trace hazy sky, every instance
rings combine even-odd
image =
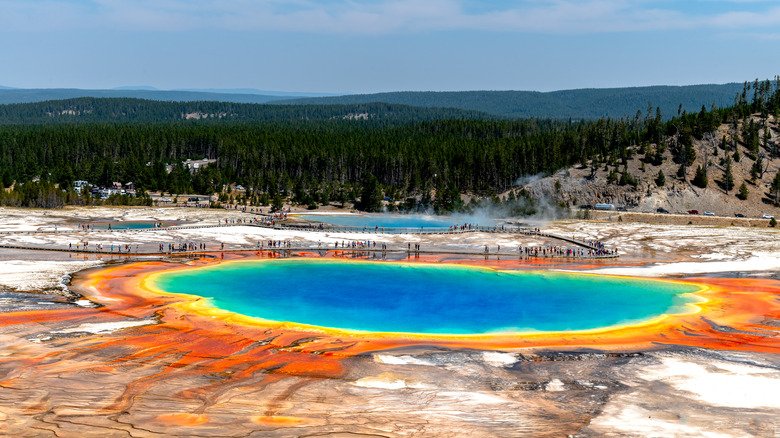
[[[737,82],[780,75],[780,0],[558,0],[376,0],[0,0],[0,85],[23,88],[103,88],[144,85],[165,89],[186,88],[255,88],[267,90],[366,93],[403,90],[554,90],[575,88]]]

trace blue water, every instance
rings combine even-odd
[[[156,223],[160,222],[144,221],[117,221],[119,222],[104,223],[100,223],[90,224],[96,229],[103,230],[107,230],[110,223],[112,230],[118,230],[129,229],[133,230],[138,229],[145,229],[154,228]],[[175,223],[169,222],[165,222],[163,226],[167,226],[178,225]]]
[[[197,295],[209,298],[216,307],[246,315],[274,321],[288,321],[325,327],[367,331],[390,332],[472,334],[502,331],[554,331],[591,329],[644,320],[666,313],[680,313],[695,297],[678,295],[695,291],[695,286],[664,281],[546,272],[506,272],[469,267],[373,262],[330,261],[311,259],[278,259],[220,264],[203,268],[162,273],[151,281],[162,291]]]
[[[299,215],[295,216],[311,221],[320,222],[337,226],[354,227],[362,227],[373,228],[377,227],[394,228],[447,228],[453,225],[461,225],[468,220],[454,216],[408,215],[374,214],[365,215],[355,214],[346,214],[342,215]],[[487,221],[476,225],[488,226],[493,225],[495,221]]]

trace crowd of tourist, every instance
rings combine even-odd
[[[617,255],[617,250],[608,250],[603,247],[599,249],[595,248],[585,249],[587,248],[573,248],[557,246],[525,246],[527,247],[519,246],[517,250],[520,255],[531,257],[548,257],[552,256],[557,257],[589,257],[613,255]]]
[[[347,248],[352,249],[377,249],[377,242],[368,240],[362,241],[353,240],[351,241],[342,241],[340,242],[342,250]],[[380,243],[379,250],[386,250],[388,246],[384,243]],[[339,243],[337,240],[334,244],[334,248],[339,249]],[[321,247],[321,241],[320,244]]]
[[[130,253],[133,249],[133,245],[125,243],[125,244],[112,243],[104,248],[103,243],[98,243],[93,245],[91,250],[89,241],[82,242],[78,241],[75,245],[75,251],[107,252],[114,253]],[[71,252],[74,248],[73,243],[69,241],[68,248]],[[135,252],[139,252],[140,245],[135,243]]]

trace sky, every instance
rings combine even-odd
[[[366,93],[394,91],[524,90],[548,91],[565,89],[739,82],[776,77],[780,71],[780,0],[493,0],[377,0],[0,0],[0,85],[19,88],[70,88],[103,89],[125,86],[150,86],[162,89],[250,88],[278,91],[334,93]]]

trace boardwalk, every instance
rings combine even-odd
[[[332,251],[381,254],[386,253],[427,254],[444,254],[530,258],[565,258],[572,259],[595,258],[614,258],[620,255],[611,251],[595,254],[557,254],[539,253],[531,254],[514,251],[486,251],[463,249],[438,249],[431,247],[416,249],[401,246],[382,249],[361,247],[334,247],[312,246],[310,242],[295,242],[288,246],[276,247],[238,246],[232,245],[226,248],[210,248],[194,250],[159,251],[159,244],[130,244],[126,247],[119,245],[114,250],[106,249],[97,249],[71,248],[40,245],[25,245],[0,243],[0,248],[7,249],[64,252],[84,254],[95,254],[137,256],[193,255],[226,252],[251,252],[262,251],[285,252],[309,252]],[[581,240],[520,227],[471,227],[463,229],[443,228],[391,228],[343,227],[283,224],[277,223],[272,226],[259,223],[239,223],[187,225],[158,228],[97,230],[62,230],[10,231],[0,232],[0,235],[31,234],[54,234],[83,236],[117,235],[129,232],[156,232],[195,229],[249,226],[267,229],[322,233],[381,234],[404,235],[441,235],[473,233],[518,234],[558,240],[581,247],[593,252],[601,252],[603,249],[587,240]]]
[[[85,254],[122,256],[160,256],[183,255],[211,255],[223,252],[266,252],[281,253],[318,252],[322,253],[333,252],[342,252],[366,254],[421,254],[443,254],[484,256],[528,259],[543,258],[568,259],[594,259],[617,258],[619,254],[585,255],[571,255],[545,254],[529,255],[506,251],[499,251],[486,252],[470,250],[450,250],[428,249],[410,250],[403,248],[388,248],[384,249],[368,248],[355,248],[347,247],[343,248],[303,246],[294,245],[287,247],[231,247],[223,249],[187,250],[177,250],[169,251],[149,250],[145,248],[135,249],[135,245],[128,251],[122,251],[73,249],[56,247],[0,244],[0,249],[43,251]]]
[[[598,246],[592,245],[590,240],[582,240],[540,231],[523,227],[489,226],[476,226],[463,229],[438,227],[397,228],[385,227],[346,227],[306,225],[276,224],[271,228],[280,229],[334,233],[342,232],[349,233],[379,234],[437,235],[442,235],[474,233],[518,234],[548,238],[562,241],[592,250],[600,250]],[[254,226],[266,227],[265,225],[255,224],[243,224]]]

